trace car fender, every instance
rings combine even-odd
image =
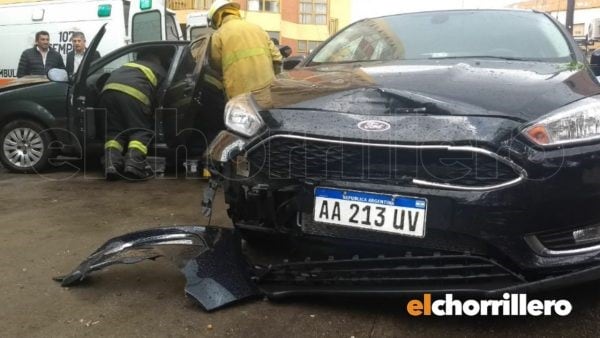
[[[48,127],[55,126],[56,117],[43,106],[35,102],[26,100],[15,100],[13,101],[3,102],[0,112],[0,121],[2,121],[2,125],[16,119],[29,119],[37,121]]]

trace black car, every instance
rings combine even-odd
[[[503,10],[460,10],[402,14],[358,21],[321,44],[299,67],[279,77],[272,88],[272,107],[259,107],[249,94],[229,100],[224,117],[227,130],[220,132],[206,153],[213,178],[204,198],[205,211],[209,213],[216,188],[222,185],[235,230],[199,227],[160,228],[127,235],[109,241],[61,281],[65,286],[84,279],[87,273],[111,264],[174,254],[160,249],[167,244],[190,248],[174,255],[188,281],[186,291],[209,310],[256,293],[273,297],[304,294],[398,294],[432,292],[476,293],[486,295],[512,291],[532,291],[598,279],[600,270],[600,85],[573,39],[559,23],[547,14],[531,11]],[[235,233],[240,233],[250,245],[237,246]]]
[[[192,42],[178,41],[159,41],[130,44],[114,51],[95,61],[91,57],[101,41],[105,31],[103,26],[87,49],[79,70],[74,78],[69,79],[64,71],[56,70],[49,72],[50,81],[45,77],[26,77],[12,81],[0,87],[0,161],[6,169],[14,172],[33,173],[40,172],[51,166],[58,166],[65,162],[59,156],[82,158],[100,154],[103,147],[106,124],[106,114],[97,108],[99,93],[110,72],[128,62],[135,60],[138,53],[149,50],[159,56],[168,75],[159,88],[156,100],[156,138],[150,148],[151,162],[154,167],[166,157],[180,163],[190,158],[200,158],[209,141],[223,125],[221,114],[224,101],[219,79],[203,71],[203,58],[197,58],[195,54],[204,55],[210,36],[206,36]],[[214,117],[217,111],[216,118],[208,118],[209,113]]]
[[[360,246],[370,247],[364,259],[381,256],[399,258],[392,263],[372,263],[391,270],[382,272],[356,259],[356,269],[307,276],[305,288],[323,282],[365,277],[368,285],[396,289],[416,287],[420,289],[485,289],[521,284],[599,267],[600,229],[600,85],[574,41],[559,23],[545,13],[509,10],[459,10],[403,14],[363,20],[347,27],[324,43],[299,68],[284,75],[273,88],[274,108],[262,109],[247,95],[232,99],[226,107],[225,120],[228,130],[221,132],[208,151],[214,173],[221,176],[232,222],[250,242],[272,239],[294,241],[289,247],[303,247],[316,240],[329,243],[322,257],[352,258]]]

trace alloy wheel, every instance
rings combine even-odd
[[[27,127],[18,127],[7,133],[3,141],[3,149],[6,159],[14,166],[22,168],[32,167],[39,162],[43,155],[44,149],[44,144],[42,138],[39,133],[32,129]]]

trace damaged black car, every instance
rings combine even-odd
[[[320,242],[304,274],[295,275],[294,284],[303,290],[373,290],[404,291],[467,290],[488,291],[527,285],[561,284],[599,275],[600,224],[600,86],[589,65],[566,30],[547,14],[531,11],[497,10],[470,11],[456,10],[395,15],[359,21],[330,38],[299,67],[279,78],[272,90],[274,108],[260,108],[248,94],[229,101],[225,114],[226,127],[208,149],[214,176],[220,177],[233,223],[247,240],[268,251],[270,238],[294,251]],[[313,262],[318,254],[324,266]]]
[[[218,134],[205,153],[213,177],[204,195],[204,212],[209,215],[216,189],[222,187],[235,230],[198,227],[158,229],[111,240],[63,280],[63,286],[83,279],[87,273],[107,265],[157,257],[163,254],[143,249],[174,245],[197,247],[196,253],[177,259],[188,280],[187,290],[209,310],[256,293],[275,297],[306,294],[393,295],[428,292],[446,292],[488,295],[511,291],[535,291],[599,279],[600,268],[600,84],[573,39],[561,24],[545,13],[513,10],[459,10],[402,14],[358,21],[331,37],[295,69],[280,75],[272,87],[272,106],[258,106],[250,94],[230,99],[223,115],[226,129]],[[143,254],[130,259],[120,255],[140,247]],[[236,242],[238,232],[248,245],[222,244]]]

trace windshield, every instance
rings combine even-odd
[[[568,42],[553,21],[540,13],[520,11],[446,11],[442,12],[428,12],[390,16],[361,21],[342,31],[319,50],[312,60],[313,63],[337,63],[367,61],[411,60],[478,57],[526,60],[566,62],[571,61],[571,52]]]

